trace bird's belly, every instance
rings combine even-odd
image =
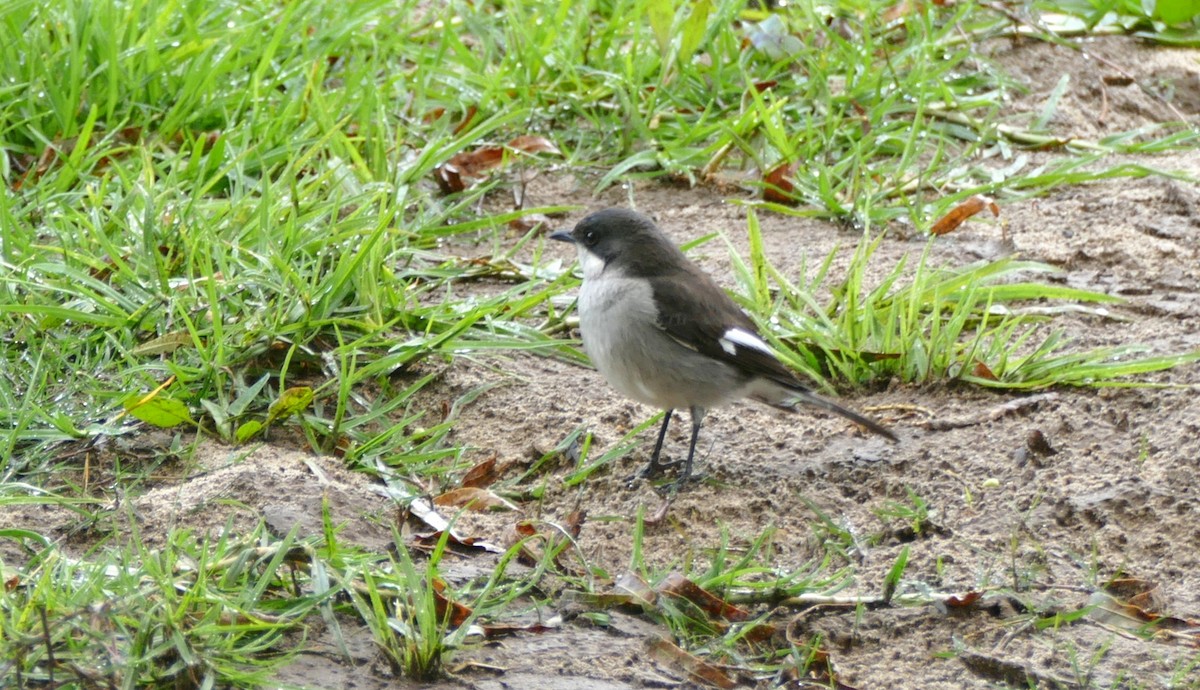
[[[659,408],[715,407],[744,395],[747,379],[729,366],[702,355],[679,344],[658,327],[650,288],[642,281],[619,278],[610,278],[585,284],[580,292],[579,313],[584,347],[596,367],[611,385],[627,397]]]

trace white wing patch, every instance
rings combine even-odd
[[[723,350],[731,356],[736,356],[738,346],[756,350],[769,355],[773,355],[767,344],[754,334],[740,328],[731,328],[725,332],[723,336],[718,341]]]

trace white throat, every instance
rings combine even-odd
[[[604,260],[581,245],[578,245],[578,256],[585,280],[590,280],[598,278],[605,268],[605,264]]]

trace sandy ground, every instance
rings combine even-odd
[[[823,554],[816,510],[861,540],[824,572],[852,566],[854,574],[843,596],[874,596],[904,547],[911,559],[899,592],[989,592],[973,606],[913,605],[870,609],[747,605],[809,640],[820,633],[840,682],[855,688],[1122,687],[1200,687],[1198,635],[1141,639],[1117,621],[1095,613],[1058,626],[1038,627],[1030,615],[1078,610],[1115,578],[1133,579],[1136,590],[1153,590],[1144,607],[1182,620],[1200,620],[1200,370],[1193,365],[1153,379],[1188,387],[1056,391],[1038,398],[959,386],[899,386],[843,397],[843,403],[875,412],[901,436],[899,445],[864,436],[838,418],[818,413],[793,416],[747,402],[711,412],[702,435],[704,482],[689,485],[644,537],[644,561],[661,570],[703,563],[725,539],[736,552],[773,525],[772,560],[779,570],[813,569]],[[1013,254],[1062,267],[1064,283],[1124,297],[1111,318],[1074,314],[1056,322],[1082,347],[1143,343],[1160,353],[1200,349],[1200,191],[1187,184],[1150,176],[1067,188],[1036,200],[1003,204],[1000,223],[974,221],[936,244],[935,261],[951,266]],[[367,477],[344,470],[337,461],[281,446],[262,446],[242,460],[243,451],[204,444],[187,481],[167,482],[134,500],[144,537],[152,543],[173,526],[219,530],[232,512],[241,526],[263,518],[282,535],[295,524],[318,534],[321,496],[329,496],[336,520],[348,522],[343,536],[369,548],[386,548],[394,508]],[[593,370],[520,353],[488,359],[459,359],[422,399],[434,410],[481,384],[501,382],[463,410],[452,441],[468,446],[467,461],[495,458],[512,478],[582,424],[602,451],[656,412],[621,398]],[[1111,65],[1048,44],[995,44],[994,61],[1030,88],[1011,108],[1036,114],[1064,72],[1073,78],[1052,126],[1063,135],[1095,138],[1175,118],[1164,105],[1118,79],[1114,64],[1155,86],[1170,85],[1175,105],[1192,117],[1200,108],[1200,51],[1167,49],[1117,37],[1088,44]],[[512,635],[462,650],[450,661],[455,673],[438,688],[627,688],[692,686],[679,668],[652,657],[648,644],[671,633],[651,616],[615,610],[607,628],[570,615],[556,630]],[[460,531],[503,545],[522,518],[562,523],[576,508],[588,511],[577,551],[590,565],[616,578],[629,565],[636,514],[661,508],[663,497],[647,484],[624,481],[647,460],[654,433],[646,431],[637,450],[592,474],[581,490],[558,482],[574,469],[567,460],[545,469],[545,497],[521,503],[519,513],[465,514]],[[614,188],[592,198],[589,180],[545,173],[528,184],[526,204],[632,205],[650,214],[679,242],[720,230],[744,251],[745,212],[721,196],[739,191],[638,186]],[[280,673],[279,684],[331,688],[417,687],[392,677],[366,633],[345,620],[350,659],[336,650],[318,621],[307,632],[306,651]],[[856,236],[828,224],[762,214],[768,255],[785,272],[841,246],[833,273],[845,267]],[[929,504],[932,519],[918,535],[885,511],[890,502],[909,503],[911,491]],[[880,271],[923,249],[924,239],[897,232],[884,242],[874,262]],[[1129,160],[1200,177],[1200,151]],[[453,580],[487,575],[494,555],[451,556],[446,573]],[[732,285],[723,243],[711,242],[692,255],[727,285]],[[677,418],[665,449],[672,457],[687,452],[687,423]],[[739,677],[738,686],[775,687],[782,679]],[[972,422],[956,428],[932,430],[929,417]],[[524,615],[549,620],[563,611],[549,608]],[[1001,415],[1002,406],[1020,399],[1029,404]],[[570,261],[570,247],[550,247]],[[1031,439],[1039,432],[1054,452]],[[548,592],[566,587],[549,577]],[[786,649],[781,633],[768,643]],[[63,516],[41,515],[44,525]]]

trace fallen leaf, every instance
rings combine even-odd
[[[967,607],[973,604],[982,597],[982,592],[976,591],[971,591],[961,595],[952,595],[946,598],[944,602],[948,607],[955,608]]]
[[[409,514],[433,528],[433,532],[414,535],[414,539],[419,546],[429,548],[436,546],[443,532],[450,533],[446,537],[452,545],[475,548],[492,553],[504,553],[503,549],[487,541],[456,533],[454,529],[450,529],[450,522],[435,509],[431,500],[424,497],[410,497],[398,491],[389,491],[390,496],[400,503],[407,503]]]
[[[658,588],[658,593],[684,599],[694,604],[706,613],[712,616],[718,616],[729,621],[743,621],[750,618],[749,612],[726,602],[708,592],[678,572],[672,572]]]
[[[505,149],[501,146],[484,146],[473,151],[460,153],[450,158],[448,164],[453,166],[460,175],[476,178],[483,177],[485,173],[500,165],[504,161]]]
[[[788,179],[794,170],[794,164],[785,161],[766,173],[763,178],[763,197],[765,201],[784,204],[795,204],[795,199],[791,196],[794,190],[794,184]]]
[[[501,509],[514,511],[518,510],[517,506],[488,490],[483,488],[465,486],[449,490],[433,499],[434,505],[459,507],[478,512]]]
[[[738,687],[738,682],[722,669],[712,665],[695,656],[690,654],[666,639],[659,638],[648,643],[649,652],[653,658],[669,666],[685,673],[692,679],[719,688],[731,690]]]
[[[1104,592],[1099,591],[1093,593],[1089,599],[1088,618],[1115,629],[1132,633],[1140,637],[1180,642],[1189,646],[1200,648],[1200,620],[1185,619],[1157,614],[1132,604],[1123,602]]]
[[[741,633],[742,638],[752,643],[760,643],[768,641],[776,635],[778,629],[776,625],[768,623],[761,623],[750,626]]]
[[[976,194],[957,205],[930,227],[930,233],[937,236],[946,234],[956,229],[969,218],[986,209],[990,210],[994,216],[999,216],[999,207],[991,198]]]
[[[434,178],[440,189],[444,194],[448,194],[462,191],[466,188],[466,184],[456,168],[448,163],[435,167],[433,172]]]
[[[460,134],[468,128],[473,121],[478,111],[477,106],[470,105],[463,117],[453,130],[453,134],[456,136]]]
[[[544,137],[536,135],[521,135],[508,142],[507,147],[511,149],[531,154],[536,153],[548,153],[561,156],[561,152],[554,144]]]
[[[481,626],[484,632],[485,637],[492,638],[513,634],[519,632],[539,634],[560,628],[562,624],[562,617],[555,616],[546,621],[524,625],[508,624],[488,624]]]
[[[972,375],[978,378],[994,381],[999,381],[998,377],[994,374],[986,364],[977,360],[975,364],[972,368]]]
[[[578,538],[581,532],[583,524],[586,520],[587,514],[587,510],[575,510],[568,514],[564,524],[564,528],[567,534],[574,539]]]
[[[452,627],[458,627],[462,625],[469,619],[473,612],[470,608],[460,603],[450,600],[444,593],[446,586],[445,582],[439,579],[433,579],[432,586],[436,609],[439,619],[445,621],[447,620]]]
[[[514,527],[517,538],[514,542],[520,542],[517,558],[518,562],[529,567],[536,567],[544,558],[544,552],[536,543],[544,543],[546,539],[536,540],[531,538],[540,535],[531,520],[524,520],[517,523]]]
[[[634,573],[627,571],[613,584],[613,590],[619,594],[623,593],[631,595],[636,602],[649,607],[653,607],[657,600],[657,594],[644,580]]]
[[[532,154],[537,153],[546,153],[561,155],[561,151],[551,142],[544,137],[536,135],[523,135],[515,138],[503,146],[489,145],[481,147],[469,152],[461,152],[451,157],[444,163],[436,167],[433,172],[435,180],[444,193],[461,192],[471,183],[482,179],[492,170],[502,165],[506,160],[510,151]]]
[[[461,487],[477,487],[481,488],[491,485],[498,477],[499,473],[496,467],[497,456],[493,455],[491,457],[478,463],[467,472],[460,483]]]
[[[1154,611],[1160,607],[1153,603],[1158,591],[1158,585],[1150,581],[1141,578],[1127,577],[1113,579],[1104,584],[1104,589],[1116,598],[1124,600],[1141,608]]]
[[[465,537],[450,531],[446,539],[449,544],[470,549],[476,549],[499,554],[504,553],[504,549],[484,540],[472,537]],[[415,545],[426,551],[433,550],[442,537],[443,531],[414,535]]]

